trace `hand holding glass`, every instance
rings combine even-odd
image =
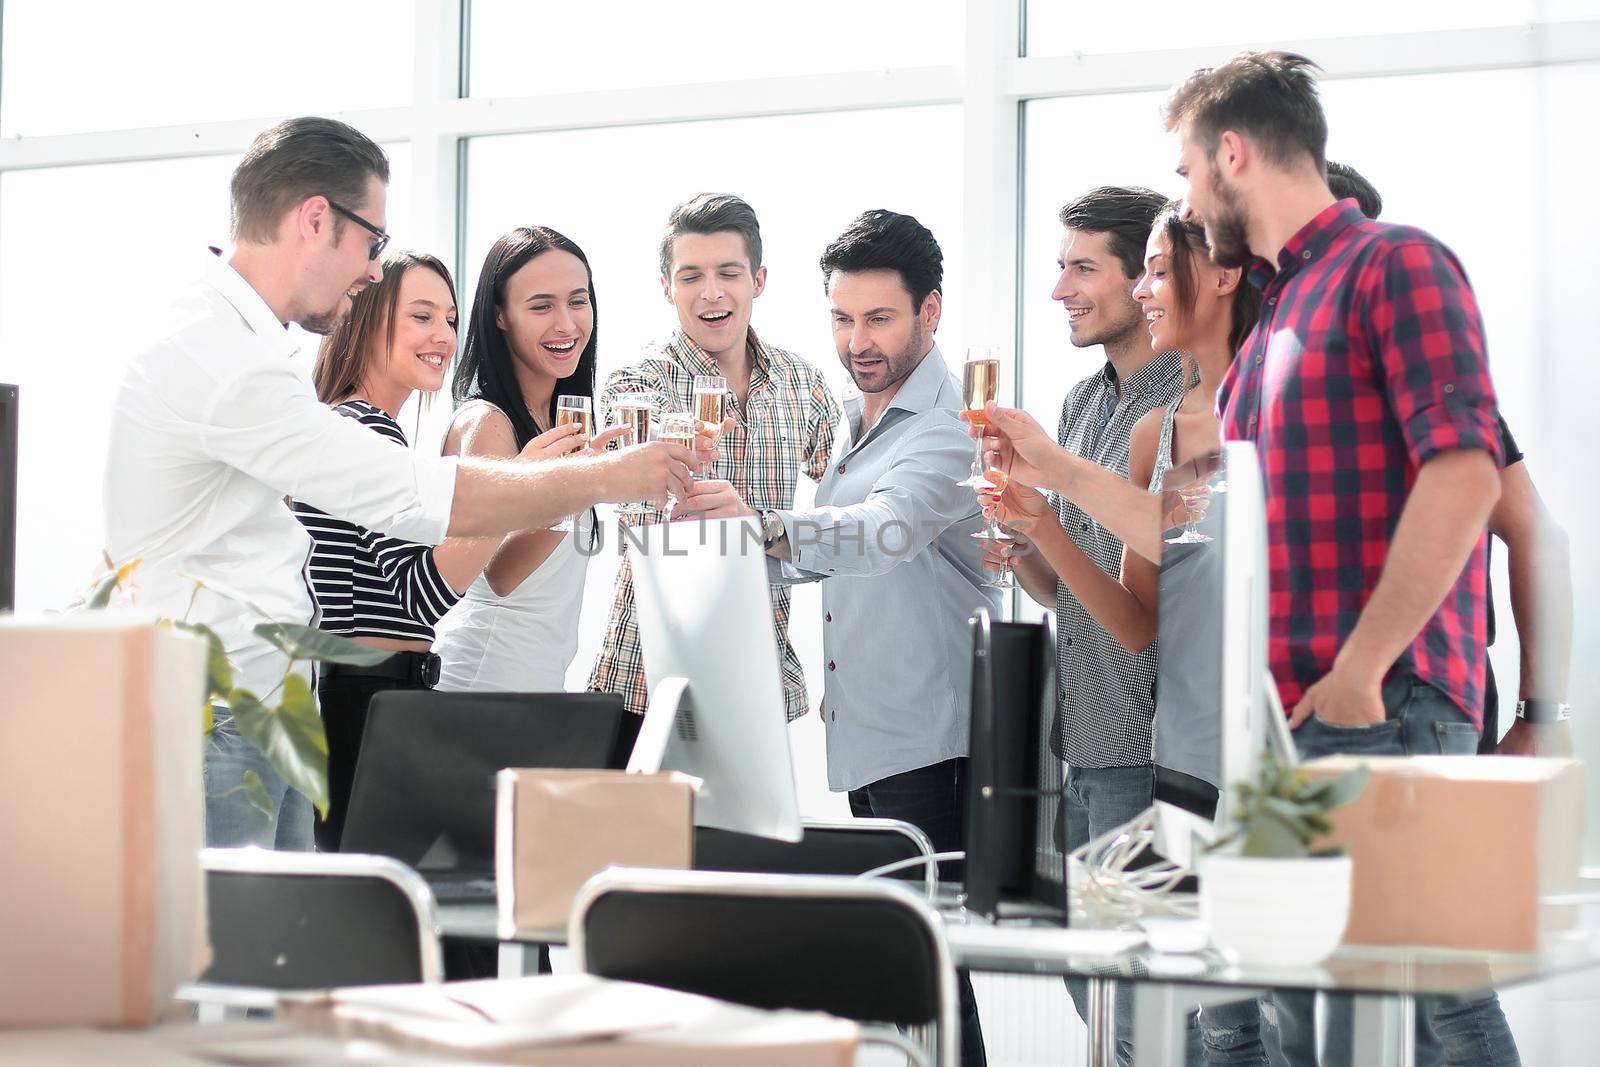
[[[587,446],[593,435],[593,415],[591,398],[585,395],[562,395],[557,398],[556,427],[578,424],[582,429],[579,435],[580,451]],[[569,516],[550,528],[553,532],[569,532],[573,530],[573,519]]]

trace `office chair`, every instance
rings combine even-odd
[[[926,895],[931,900],[937,883],[937,866],[932,862],[933,846],[923,831],[908,822],[886,819],[807,819],[803,820],[803,840],[794,843],[707,827],[696,827],[694,841],[694,870],[736,873],[855,876],[902,861],[921,858],[925,861],[890,873],[887,877],[922,881]]]
[[[590,879],[576,896],[569,925],[569,943],[577,965],[587,973],[692,992],[759,1008],[821,1011],[858,1021],[914,1028],[940,1067],[956,1067],[959,1047],[954,970],[935,911],[907,888],[878,879],[611,868]]]
[[[203,1021],[218,1018],[220,1008],[271,1008],[278,992],[358,985],[442,981],[442,966],[432,893],[415,871],[390,858],[369,855],[271,851],[257,848],[207,849],[200,854],[206,874],[209,929],[214,961],[199,981],[180,991],[179,998],[201,1004]]]
[[[1037,623],[996,622],[981,608],[971,620],[973,643],[971,735],[965,824],[965,906],[993,921],[998,916],[1001,897],[1040,905],[1064,919],[1066,912],[1065,860],[1055,830],[1064,797],[1064,767],[1050,743],[1056,717],[1056,639],[1052,615]]]

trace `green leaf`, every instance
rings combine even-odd
[[[1241,855],[1256,858],[1300,858],[1307,855],[1306,847],[1291,827],[1275,814],[1268,812],[1251,822],[1245,832]]]
[[[270,817],[274,810],[272,800],[258,774],[252,770],[244,772],[242,787],[245,796],[249,803],[259,811]]]
[[[395,653],[388,650],[374,649],[346,638],[304,625],[278,622],[265,622],[254,627],[255,634],[270,643],[294,660],[313,660],[358,666],[372,666],[391,658]]]
[[[283,699],[277,707],[267,707],[250,691],[236,688],[229,693],[229,702],[233,719],[241,734],[264,754],[270,764],[290,786],[305,795],[325,815],[328,803],[326,734],[308,685],[301,675],[291,673],[285,678]]]
[[[1336,777],[1323,781],[1316,791],[1316,806],[1322,811],[1327,811],[1347,804],[1355,799],[1366,787],[1370,774],[1369,769],[1364,765]]]
[[[225,698],[232,689],[234,676],[233,667],[227,656],[220,637],[209,627],[203,624],[175,621],[171,624],[178,630],[202,637],[208,645],[208,657],[207,661],[209,696],[213,699]]]
[[[98,610],[107,608],[118,585],[118,574],[113,570],[97,581],[90,594],[85,606],[90,610]]]

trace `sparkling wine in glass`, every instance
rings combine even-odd
[[[576,424],[581,426],[580,441],[585,448],[593,436],[593,418],[592,401],[588,395],[562,395],[557,398],[556,426],[561,427]],[[571,532],[574,527],[570,516],[549,528],[553,531]]]
[[[696,375],[693,384],[693,414],[702,432],[710,431],[720,437],[720,428],[727,415],[728,387],[726,377],[713,375]],[[696,470],[695,477],[705,477],[709,470]]]
[[[662,416],[656,428],[655,439],[679,445],[687,449],[693,450],[697,429],[697,421],[695,415],[687,413],[667,413]],[[664,510],[669,517],[677,502],[675,496],[669,496]]]
[[[963,381],[964,406],[969,422],[980,427],[986,426],[986,404],[996,399],[998,386],[999,351],[996,346],[974,346],[967,349]],[[959,484],[977,489],[990,485],[983,477],[983,438],[975,440],[975,457],[968,479]]]
[[[623,448],[646,443],[651,439],[652,414],[655,397],[647,393],[629,393],[617,396],[611,406],[612,425],[626,428],[628,432],[620,443],[613,442]],[[645,502],[628,502],[619,505],[617,511],[628,514],[641,514],[651,509]]]

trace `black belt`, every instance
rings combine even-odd
[[[370,666],[360,666],[332,663],[322,664],[321,671],[324,678],[349,677],[366,677],[391,679],[411,687],[433,689],[440,679],[441,661],[438,655],[431,653],[399,651],[380,663]]]

